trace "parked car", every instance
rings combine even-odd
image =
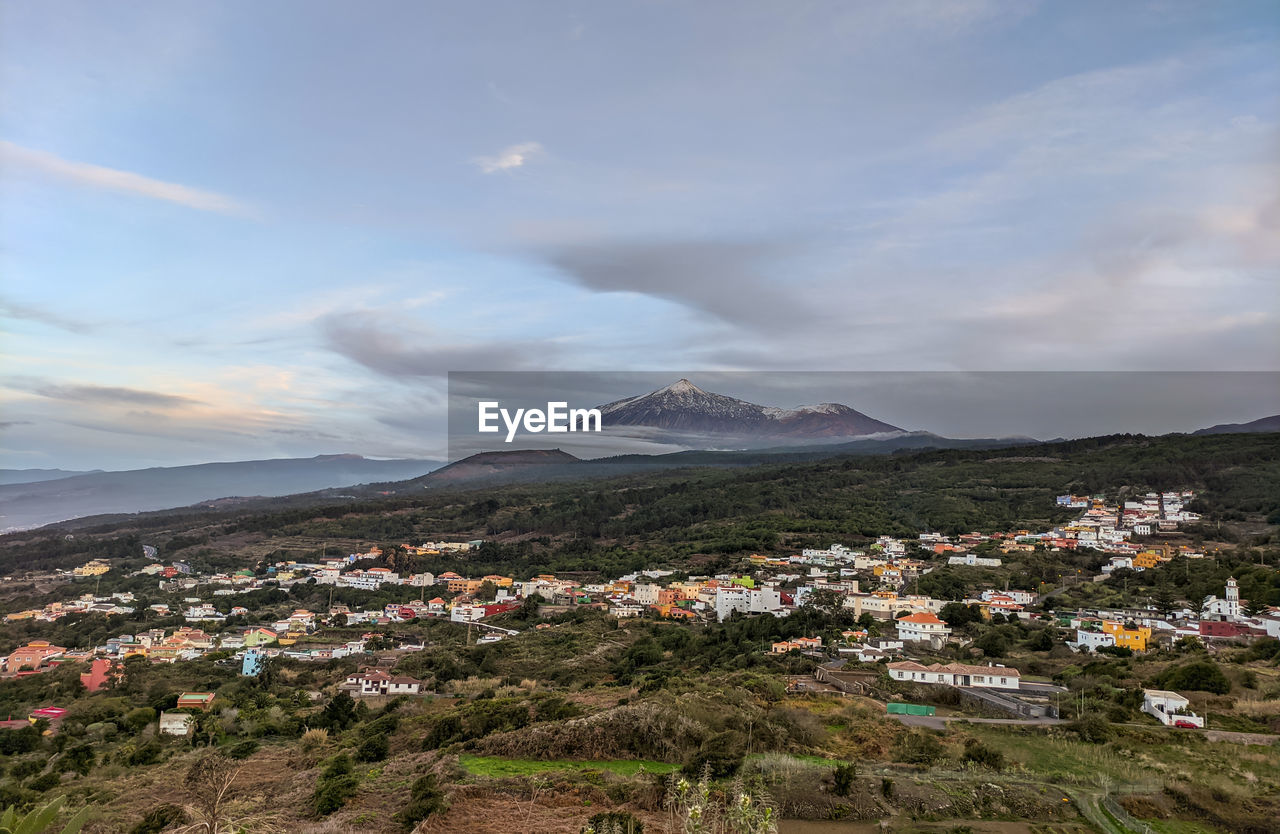
[[[1193,729],[1197,728],[1197,725],[1189,721],[1183,720],[1176,720],[1173,725],[1174,727],[1179,728],[1184,728]]]

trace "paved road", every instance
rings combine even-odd
[[[981,724],[1039,726],[1051,726],[1069,723],[1064,720],[1050,718],[1020,719],[976,718],[964,716],[939,716],[893,715],[907,726],[921,727],[943,730],[949,722],[966,722]],[[1197,730],[1177,728],[1164,728],[1142,724],[1125,724],[1125,725],[1149,730],[1154,729],[1166,729],[1172,732],[1201,732],[1209,741],[1268,746],[1275,745],[1280,741],[1280,736],[1263,734],[1215,730]]]
[[[1024,719],[976,718],[964,716],[934,716],[904,715],[898,714],[893,716],[908,726],[923,727],[940,730],[945,729],[947,722],[967,722],[981,724],[1039,726],[1050,726],[1064,723],[1061,719],[1046,718]]]

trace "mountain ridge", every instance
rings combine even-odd
[[[673,431],[738,436],[802,439],[845,437],[852,438],[878,434],[902,433],[903,429],[876,419],[841,403],[824,403],[787,409],[760,405],[726,395],[709,392],[683,378],[674,383],[646,394],[626,398],[598,406],[605,426],[643,426]]]
[[[376,460],[357,455],[320,455],[309,458],[282,458],[248,461],[234,461],[90,473],[42,481],[0,485],[0,529],[22,529],[92,515],[143,512],[236,497],[276,497],[356,484],[406,480],[439,468],[440,462],[425,460]]]

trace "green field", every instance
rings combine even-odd
[[[641,771],[664,774],[679,770],[679,764],[640,760],[606,760],[602,761],[509,759],[500,757],[464,755],[458,759],[463,768],[473,775],[497,778],[530,775],[543,772],[568,770],[579,771],[607,771],[624,776],[632,776]]]

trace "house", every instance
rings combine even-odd
[[[247,647],[255,647],[264,645],[275,642],[278,638],[278,634],[274,631],[270,629],[260,627],[256,627],[246,630],[243,634],[244,641],[243,645]]]
[[[1154,717],[1166,726],[1193,727],[1200,728],[1205,726],[1205,719],[1189,709],[1189,699],[1175,692],[1162,690],[1144,690],[1142,711]]]
[[[108,572],[111,568],[107,563],[100,560],[93,560],[73,570],[73,574],[78,577],[100,576]]]
[[[1114,637],[1114,645],[1124,648],[1128,648],[1134,651],[1146,651],[1152,633],[1151,629],[1147,627],[1127,628],[1124,623],[1117,621],[1102,621],[1102,631]]]
[[[176,706],[178,710],[185,709],[198,709],[202,711],[208,710],[215,697],[215,693],[211,692],[184,692],[179,695]]]
[[[819,651],[822,647],[822,641],[821,637],[801,637],[791,641],[784,641],[776,642],[771,644],[771,653],[778,654],[784,654],[794,649],[803,652]]]
[[[945,642],[951,631],[945,622],[931,612],[925,611],[919,611],[903,617],[897,620],[897,628],[898,638],[905,642],[926,642],[935,647],[939,647]]]
[[[66,652],[66,648],[54,645],[46,641],[37,640],[29,642],[27,646],[17,649],[9,655],[6,661],[6,671],[15,672],[24,668],[39,669],[48,660],[59,656]]]
[[[112,678],[112,671],[113,661],[106,658],[95,658],[90,665],[90,672],[80,674],[80,680],[88,692],[96,692],[103,688]]]
[[[1020,686],[1020,672],[1015,668],[993,665],[982,666],[957,663],[924,665],[913,661],[902,661],[886,664],[890,675],[895,680],[935,685],[940,684],[961,687],[979,687],[1009,690],[1018,690]]]
[[[1002,560],[991,557],[980,557],[975,554],[969,553],[961,555],[948,557],[948,565],[978,566],[985,567],[998,567],[1002,565]]]
[[[173,711],[161,712],[159,719],[159,733],[165,735],[180,736],[184,737],[190,735],[194,727],[194,719],[190,714]]]
[[[1077,629],[1076,641],[1067,645],[1074,650],[1096,652],[1098,648],[1115,645],[1115,639],[1113,635],[1104,632],[1085,629]]]
[[[393,676],[387,672],[375,669],[366,669],[347,678],[342,687],[358,697],[409,695],[418,695],[421,691],[421,681],[407,676]]]
[[[853,656],[861,663],[873,663],[882,660],[887,660],[894,655],[894,652],[864,644],[856,644],[849,646],[841,647],[837,650],[841,656]]]

